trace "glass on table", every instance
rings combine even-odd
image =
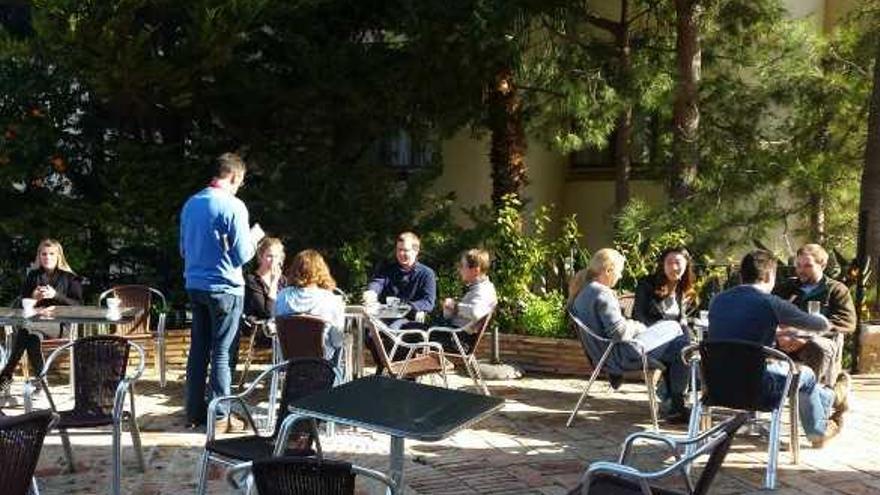
[[[807,306],[808,304],[808,313],[811,314],[819,314],[821,310],[821,302],[819,301],[808,301]]]

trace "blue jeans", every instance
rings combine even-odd
[[[210,361],[209,399],[231,394],[230,347],[237,334],[239,321],[243,308],[243,296],[195,290],[188,290],[192,308],[192,322],[190,350],[187,362],[186,387],[186,412],[188,421],[196,423],[204,423],[207,415],[206,382]]]
[[[827,422],[832,410],[834,399],[834,391],[818,383],[813,370],[807,367],[800,367],[799,384],[791,384],[798,387],[799,401],[799,419],[803,429],[809,439],[813,439],[824,436],[827,426]],[[764,376],[764,396],[768,404],[779,404],[786,377],[788,368],[787,364],[776,362],[767,365],[766,372]]]

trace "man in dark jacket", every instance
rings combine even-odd
[[[783,336],[778,339],[778,347],[796,360],[809,366],[822,382],[830,385],[834,384],[841,370],[841,350],[843,343],[843,335],[852,333],[855,329],[856,315],[853,300],[847,287],[842,283],[823,275],[827,265],[828,253],[818,244],[806,244],[797,251],[796,266],[797,277],[783,281],[774,288],[774,294],[794,304],[804,311],[809,311],[810,302],[818,303],[820,312],[830,320],[832,330],[823,335],[811,337]]]

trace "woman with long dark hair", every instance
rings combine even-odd
[[[80,279],[69,266],[60,243],[53,239],[44,239],[39,243],[34,263],[27,275],[20,294],[22,299],[35,299],[35,308],[63,305],[80,305],[82,301],[82,291]],[[6,390],[11,383],[13,372],[24,352],[27,352],[32,372],[35,376],[42,371],[43,363],[40,337],[19,326],[15,334],[15,339],[6,365],[0,373],[0,391]]]
[[[683,247],[670,247],[661,252],[657,260],[657,265],[654,273],[641,279],[637,286],[633,311],[633,319],[641,322],[648,326],[663,320],[676,321],[685,326],[687,314],[696,306],[695,278],[690,253]]]

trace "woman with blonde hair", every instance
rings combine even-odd
[[[279,316],[303,314],[320,317],[329,323],[324,332],[325,358],[333,364],[337,373],[337,378],[344,376],[342,367],[344,363],[342,356],[344,320],[344,305],[342,299],[333,293],[336,283],[330,273],[327,265],[320,253],[310,248],[298,253],[293,259],[285,274],[289,285],[278,293],[275,308],[275,315]]]
[[[70,267],[65,257],[62,245],[55,239],[44,239],[38,245],[34,262],[24,281],[20,294],[21,299],[36,299],[34,306],[38,308],[63,305],[80,305],[82,301],[82,290],[80,280]],[[12,374],[24,352],[27,352],[32,372],[36,376],[43,368],[43,359],[41,349],[41,338],[24,328],[18,327],[15,334],[15,340],[6,365],[0,373],[0,391],[8,389],[12,379]]]
[[[671,402],[666,418],[670,422],[687,422],[689,414],[684,404],[684,397],[687,385],[688,371],[680,356],[681,349],[689,343],[680,325],[673,321],[662,321],[649,327],[637,321],[624,318],[618,300],[613,288],[621,278],[625,261],[624,256],[614,249],[606,248],[596,252],[590,261],[589,267],[576,275],[570,285],[570,310],[573,315],[594,332],[605,338],[616,340],[630,340],[639,342],[649,357],[663,363],[666,368],[664,375]],[[616,347],[606,360],[605,366],[614,387],[619,386],[624,371],[641,370],[641,356],[635,345],[627,343]]]
[[[287,285],[286,280],[282,272],[285,255],[283,243],[279,238],[266,236],[258,243],[255,256],[256,264],[253,270],[244,274],[245,293],[241,324],[230,348],[230,369],[234,373],[237,367],[240,342],[241,335],[250,336],[252,332],[257,332],[252,341],[255,346],[265,348],[271,346],[271,340],[267,339],[263,333],[257,330],[261,323],[271,319],[274,315],[277,293]]]

